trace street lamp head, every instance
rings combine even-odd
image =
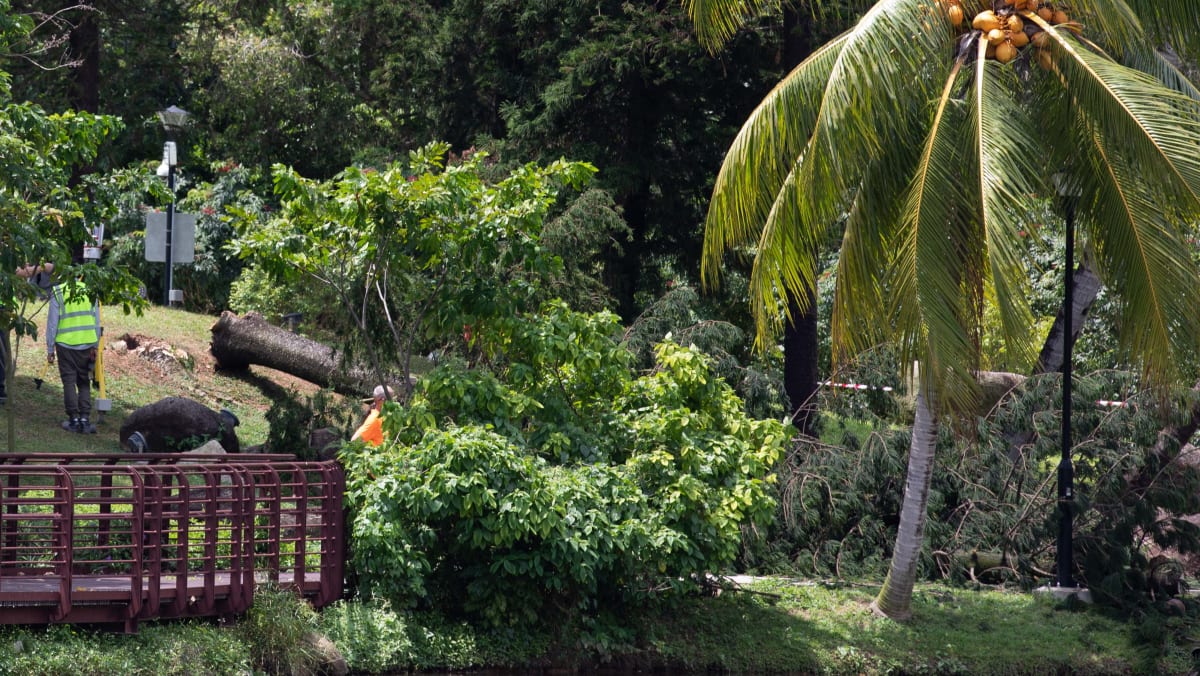
[[[1082,190],[1078,177],[1075,175],[1066,171],[1059,171],[1052,175],[1052,178],[1056,192],[1061,198],[1076,198],[1081,196]]]
[[[170,136],[187,127],[186,126],[191,113],[177,106],[173,105],[157,113],[157,114],[164,129]]]

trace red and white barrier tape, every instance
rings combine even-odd
[[[844,389],[859,390],[872,390],[888,392],[894,391],[894,388],[887,386],[881,387],[852,383],[837,383],[830,381],[821,381],[819,384],[826,387],[832,387]],[[1124,407],[1128,406],[1128,402],[1111,400],[1097,400],[1096,404],[1100,406],[1109,407]]]

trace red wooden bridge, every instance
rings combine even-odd
[[[139,620],[238,614],[251,606],[256,585],[271,584],[296,590],[318,607],[336,601],[342,594],[345,554],[343,505],[344,476],[338,463],[299,461],[292,455],[69,454],[0,455],[0,623],[120,623],[128,633],[136,631]]]

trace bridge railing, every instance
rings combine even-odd
[[[336,462],[305,462],[288,455],[70,454],[38,454],[18,456],[0,455],[0,623],[121,622],[131,631],[145,618],[238,614],[251,606],[255,586],[268,583],[297,590],[319,607],[341,597],[346,552],[343,513],[344,474]]]

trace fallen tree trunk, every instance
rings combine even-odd
[[[1086,255],[1074,271],[1073,282],[1072,307],[1061,306],[1041,351],[1033,375],[1062,371],[1065,352],[1065,339],[1073,346],[1084,328],[1090,311],[1103,287],[1103,283],[1094,269],[1090,257]],[[1068,310],[1071,314],[1072,333],[1069,337],[1065,335],[1065,315]]]
[[[1085,254],[1073,274],[1073,290],[1071,307],[1061,306],[1044,343],[1032,375],[1036,375],[1063,371],[1066,345],[1074,346],[1084,327],[1089,313],[1103,287],[1103,283],[1094,269],[1090,256]],[[1019,460],[1025,449],[1031,447],[1037,436],[1032,430],[1010,430],[1004,434],[1009,445],[1009,459],[1015,463]],[[1071,318],[1071,335],[1065,335],[1066,315],[1069,311]]]
[[[985,417],[991,414],[998,403],[1014,389],[1022,384],[1027,379],[1023,375],[1005,372],[980,371],[975,373],[976,381],[980,388],[980,398],[978,404],[978,410],[980,415]]]
[[[258,314],[252,312],[240,317],[226,310],[211,328],[212,337],[210,348],[219,368],[229,370],[244,370],[253,364],[278,370],[347,396],[360,397],[367,396],[380,381],[380,376],[361,364],[347,363],[342,353],[326,345],[268,323]],[[405,392],[388,374],[387,379],[395,392]]]

